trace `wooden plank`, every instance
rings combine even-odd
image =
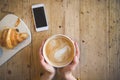
[[[49,32],[47,31],[41,32],[37,32],[35,31],[35,27],[33,21],[33,17],[31,13],[32,19],[31,17],[32,21],[31,27],[32,31],[31,29],[32,33],[32,47],[31,62],[31,71],[30,75],[32,76],[28,76],[32,79],[30,80],[40,80],[40,72],[42,72],[43,71],[41,67],[40,68],[39,56],[38,51],[39,53],[39,48],[42,42],[45,38],[47,38]],[[30,1],[31,6],[30,4],[31,7],[33,4],[47,3],[47,1],[43,2],[45,1],[39,0],[33,0],[35,1],[31,0]]]
[[[79,19],[79,11],[80,7],[79,2],[81,0],[66,0],[64,1],[65,15],[65,23],[64,21],[65,25],[65,35],[67,35],[73,39],[74,40],[78,42],[78,43],[80,47],[80,29],[79,25],[80,27],[79,22],[80,22]],[[74,72],[73,70],[73,75],[76,77],[80,77],[80,64],[78,64],[78,66],[75,70]]]
[[[49,10],[50,8],[50,14],[49,12],[50,16],[50,26],[51,30],[50,28],[51,34],[51,35],[58,34],[65,34],[65,12],[66,8],[65,10],[64,0],[52,0],[50,4],[51,4]],[[60,80],[59,76],[56,72],[55,78],[54,76],[54,80]]]
[[[1,4],[0,5],[0,21],[8,12],[7,13],[8,10],[8,1],[7,0],[1,1],[3,0],[0,0],[0,3],[3,3]],[[6,75],[7,63],[3,64],[5,65],[0,66],[0,80],[5,80],[7,78],[5,77]]]
[[[27,80],[31,79],[30,78],[29,76],[30,68],[30,55],[31,49],[30,51],[30,46],[29,46],[25,48],[24,49],[17,53],[17,55],[12,58],[8,63],[7,66],[6,79],[9,80],[7,79],[12,80],[17,80],[15,79],[20,80],[26,79]],[[29,18],[28,12],[29,8],[29,1],[24,2],[26,1],[24,0],[19,1],[15,0],[12,0],[12,3],[11,1],[7,2],[9,3],[9,11],[15,12],[14,13],[14,14],[23,19],[28,26],[30,24],[29,20],[31,19],[27,20],[26,18]]]
[[[48,22],[49,26],[49,30],[48,31],[38,32],[37,32],[32,28],[33,40],[32,44],[33,48],[33,52],[31,60],[32,66],[32,68],[31,75],[34,75],[30,77],[32,78],[30,79],[33,80],[37,80],[41,77],[39,76],[40,72],[41,72],[43,71],[40,65],[39,64],[39,58],[38,54],[39,48],[41,45],[42,41],[43,41],[47,38],[52,35],[61,33],[62,35],[64,28],[64,22],[63,24],[64,20],[64,14],[63,16],[64,10],[62,5],[62,1],[60,0],[50,0],[52,1],[42,0],[41,1],[37,0],[35,1],[31,1],[31,5],[33,4],[40,3],[38,4],[42,3],[46,5],[45,6]],[[32,25],[33,28],[34,26]]]
[[[120,1],[118,0],[110,0],[109,5],[110,3],[110,9],[109,16],[110,14],[109,21],[109,75],[108,79],[111,80],[119,80],[120,78],[119,74],[120,76],[120,9],[119,11],[120,7]]]
[[[3,64],[5,65],[0,66],[0,80],[5,80],[6,79],[5,75],[6,77],[6,73],[7,63]]]
[[[30,66],[29,68],[30,64],[30,56],[29,58],[30,54],[30,47],[30,46],[23,49],[10,59],[6,64],[7,65],[1,65],[4,66],[3,71],[5,68],[5,72],[4,75],[5,76],[1,75],[2,76],[5,78],[2,80],[17,80],[15,79],[20,80],[24,80],[22,79],[30,80],[29,75]],[[25,24],[26,22],[28,26],[29,22],[29,21],[24,18],[26,18],[26,14],[23,14],[27,12],[28,11],[24,8],[30,9],[28,8],[27,8],[29,3],[27,1],[26,4],[23,0],[19,1],[15,0],[10,1],[6,0],[6,3],[3,5],[7,5],[3,7],[5,8],[4,10],[6,11],[1,11],[6,14],[12,13],[16,15],[26,21]],[[23,16],[25,17],[22,17]]]
[[[50,24],[50,30],[52,35],[57,34],[64,34],[65,22],[65,13],[64,15],[65,11],[64,6],[64,1],[62,0],[52,0],[50,3],[51,5],[47,7],[51,7],[49,8],[50,12],[51,13],[47,13],[51,15],[49,15],[50,17],[50,22],[49,20]]]
[[[106,34],[108,23],[107,21],[108,17],[108,7],[107,9],[108,4],[107,0],[81,0],[80,3],[80,27],[81,47],[81,63],[80,67],[81,67],[80,71],[81,75],[81,80],[106,80],[106,72],[107,64],[106,66],[107,60],[106,61],[107,54],[107,32]]]

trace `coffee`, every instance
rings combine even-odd
[[[56,67],[60,67],[68,64],[73,60],[74,54],[74,45],[72,41],[67,37],[62,35],[56,35],[58,36],[54,36],[48,39],[46,42],[44,47],[44,51],[45,55],[44,55],[46,60],[47,60],[48,63]]]

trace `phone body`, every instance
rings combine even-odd
[[[32,12],[35,26],[35,28],[37,32],[40,31],[48,30],[48,24],[46,15],[45,8],[44,4],[35,4],[37,5],[32,5]]]

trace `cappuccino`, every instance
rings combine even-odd
[[[49,38],[45,43],[43,49],[43,54],[45,58],[46,61],[50,64],[55,67],[62,67],[68,64],[73,60],[74,56],[74,51],[75,47],[74,49],[74,44],[72,40],[66,36],[64,35],[59,35],[61,34],[57,35],[56,35]]]

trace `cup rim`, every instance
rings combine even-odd
[[[71,63],[73,60],[75,55],[75,51],[76,49],[75,48],[74,41],[69,37],[65,35],[61,34],[56,34],[54,35],[49,37],[45,42],[43,46],[43,55],[47,63],[54,67],[55,67],[59,68],[64,67]],[[48,42],[55,37],[58,36],[62,36],[66,38],[70,41],[71,41],[72,44],[74,49],[73,48],[74,52],[73,50],[74,54],[73,52],[74,56],[73,57],[70,61],[67,61],[69,62],[63,65],[57,66],[58,65],[53,65],[51,62],[51,60],[50,62],[46,55],[45,51],[45,47]]]

